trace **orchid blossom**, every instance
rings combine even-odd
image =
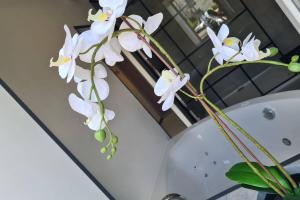
[[[66,33],[65,42],[62,48],[60,49],[59,54],[57,61],[53,61],[53,58],[51,58],[50,63],[50,67],[57,66],[58,68],[59,74],[64,80],[67,76],[67,82],[70,82],[74,74],[75,70],[76,63],[75,59],[78,57],[81,43],[79,38],[78,40],[78,34],[76,34],[72,37],[69,29],[66,24],[65,26],[64,24],[64,29]]]
[[[136,51],[140,49],[143,49],[147,56],[151,58],[152,57],[152,53],[150,48],[145,43],[145,42],[139,39],[137,34],[133,32],[125,32],[120,34],[118,38],[121,45],[125,50],[132,52]],[[147,18],[147,21],[144,21],[142,17],[137,15],[131,15],[129,16],[127,21],[131,24],[133,28],[137,29],[141,29],[143,27],[146,33],[150,35],[151,34],[158,28],[162,21],[163,17],[162,13],[159,13]],[[120,30],[131,28],[124,21],[120,26]],[[146,37],[145,39],[149,42],[149,39]],[[143,34],[140,35],[143,36]]]
[[[75,81],[78,82],[77,89],[80,94],[83,98],[84,100],[88,100],[92,102],[97,102],[97,98],[95,92],[91,90],[92,86],[92,82],[90,74],[90,70],[84,69],[78,66],[77,67],[75,73]],[[104,66],[100,64],[95,65],[94,76],[94,80],[95,86],[99,94],[100,100],[104,100],[108,97],[109,93],[109,86],[107,82],[103,79],[107,77],[107,72]]]
[[[127,0],[99,0],[99,5],[104,9],[99,9],[96,14],[92,14],[92,9],[89,10],[88,19],[86,20],[90,21],[94,21],[93,22],[91,26],[91,30],[98,34],[106,36],[110,37],[108,38],[110,39],[114,29],[116,23],[116,19],[121,16],[124,12],[127,4]]]
[[[179,75],[175,75],[171,70],[163,70],[161,76],[156,83],[154,88],[154,92],[157,96],[161,96],[160,101],[159,99],[158,103],[162,103],[164,101],[163,105],[162,106],[162,110],[165,111],[171,108],[174,103],[175,93],[179,90],[188,82],[190,78],[189,74],[184,74],[184,79],[183,77],[182,81]]]
[[[111,120],[115,117],[115,113],[111,110],[105,109],[104,113],[104,117],[97,103],[93,103],[93,102],[87,100],[83,100],[72,93],[72,94],[69,95],[69,103],[72,109],[77,112],[85,116],[87,119],[85,123],[90,129],[97,131],[104,128],[105,124],[104,120],[107,121]]]
[[[228,37],[229,35],[229,29],[227,25],[223,24],[220,29],[217,35],[214,32],[211,28],[207,27],[207,33],[211,40],[214,46],[212,50],[214,56],[216,60],[219,64],[223,64],[223,61],[230,61],[234,62],[243,60],[243,56],[239,53],[240,49],[239,45],[240,41],[238,38],[234,37]]]
[[[124,60],[123,56],[121,54],[121,47],[117,39],[116,38],[112,38],[112,39],[103,44],[97,52],[95,57],[95,61],[97,62],[104,59],[106,64],[110,66],[113,66],[117,63],[115,62],[120,62]],[[89,63],[91,63],[93,53],[95,49],[95,47],[91,49],[86,53],[79,56],[82,61]],[[85,47],[90,47],[94,44],[94,40],[86,41],[83,38],[83,40]],[[84,48],[83,51],[88,49],[89,48]],[[87,34],[88,37],[91,34]],[[89,42],[89,46],[88,44]]]
[[[245,60],[249,61],[253,61],[260,60],[271,55],[271,51],[268,49],[264,52],[260,50],[259,51],[259,47],[261,43],[261,41],[257,39],[256,40],[254,36],[251,40],[252,33],[250,33],[245,39],[243,42],[242,48],[241,49],[241,53],[245,59]]]
[[[89,10],[88,19],[86,20],[90,21],[94,21],[93,22],[91,25],[91,30],[100,35],[105,35],[105,36],[109,35],[113,32],[116,21],[116,17],[111,9],[107,8],[102,9],[104,10],[99,9],[96,14],[92,14],[92,9]]]
[[[99,5],[104,8],[107,8],[111,9],[114,13],[116,17],[120,17],[124,12],[127,4],[127,0],[99,0]]]

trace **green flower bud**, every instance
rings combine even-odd
[[[279,51],[278,48],[274,47],[270,47],[272,48],[269,48],[270,52],[270,57],[272,57],[278,54]]]
[[[111,150],[111,155],[114,156],[117,150],[116,146],[115,148],[114,146]]]
[[[112,157],[112,155],[109,155],[105,158],[108,160],[110,160]]]
[[[106,137],[106,132],[104,130],[100,130],[96,132],[95,132],[94,136],[96,140],[102,143],[102,141],[103,143]]]
[[[288,66],[288,69],[292,72],[300,72],[300,63],[295,63],[291,62]]]
[[[102,154],[106,153],[107,151],[107,147],[102,147],[100,150]]]
[[[294,63],[298,62],[299,58],[299,56],[298,55],[294,55],[291,59],[291,63]]]
[[[117,144],[118,142],[118,137],[117,136],[113,136],[112,139],[112,144]]]

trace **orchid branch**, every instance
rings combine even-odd
[[[270,64],[284,67],[288,67],[288,64],[286,64],[281,62],[269,60],[258,60],[254,61],[243,61],[231,63],[226,63],[222,65],[220,65],[216,67],[211,70],[206,74],[203,77],[200,82],[200,93],[204,94],[203,93],[204,81],[215,72],[222,69],[232,67],[241,65],[246,64],[255,64],[259,63],[266,64]]]
[[[150,40],[160,51],[170,62],[176,69],[181,76],[184,76],[180,68],[167,52],[164,49],[153,37],[148,34],[146,34],[144,35],[150,39]],[[283,191],[287,192],[286,190],[279,182],[261,163],[257,158],[257,160],[258,162],[263,169],[264,170],[265,170],[268,175],[270,175]],[[196,96],[200,96],[197,94],[197,90],[193,87],[191,83],[189,82],[187,86],[190,91],[195,95],[193,96],[191,95],[192,98]],[[232,63],[227,63],[223,66],[236,66]],[[218,70],[218,68],[216,68],[207,73],[209,74],[212,74],[213,72]],[[284,196],[281,192],[275,189],[274,189],[279,195]],[[152,49],[150,44],[146,41],[143,41]],[[257,170],[253,170],[257,175],[261,177],[257,172],[259,172]],[[250,149],[247,148],[247,151],[254,155],[250,150]],[[246,61],[244,61],[244,65],[246,63],[250,63],[252,62]],[[276,63],[276,61],[270,61],[269,63],[273,64],[272,63],[272,62]],[[252,164],[250,163],[249,167],[253,168],[254,166],[250,165]],[[279,63],[279,62],[276,64],[281,65],[284,63]],[[204,80],[204,77],[201,81],[202,84],[205,79]],[[262,178],[262,180],[264,180],[268,185],[268,179],[267,182]],[[204,96],[204,94],[202,91],[201,95]],[[186,93],[183,93],[188,96],[190,95]],[[269,186],[272,188],[274,188],[274,184],[273,186]],[[210,110],[209,112],[211,113],[212,111]],[[287,66],[285,63],[284,66]],[[262,64],[264,62],[263,60]],[[242,63],[241,61],[240,65]],[[167,67],[169,66],[167,65],[166,65]],[[235,64],[238,65],[240,64]]]
[[[230,143],[238,154],[259,177],[271,188],[282,197],[286,196],[281,192],[279,188],[263,176],[259,171],[250,161],[239,148],[231,138],[221,124],[220,120],[216,115],[214,112],[212,112],[206,103],[202,101],[200,101],[203,106],[206,110],[210,116],[217,125],[219,129]],[[279,185],[280,186],[281,186],[280,182]],[[261,166],[260,164],[261,168],[263,165]],[[277,180],[276,178],[275,180]]]
[[[105,37],[100,43],[95,46],[95,49],[92,55],[91,63],[90,68],[91,66],[91,84],[92,82],[91,90],[93,90],[96,96],[101,114],[100,127],[100,129],[103,121],[105,123],[105,127],[109,134],[109,140],[105,148],[109,147],[111,145],[113,148],[112,140],[113,134],[104,116],[105,116],[105,106],[103,102],[101,101],[99,93],[96,87],[95,81],[94,78],[95,70],[94,70],[96,62],[95,63],[95,58],[97,53],[101,47],[108,39],[108,37]],[[109,159],[113,156],[108,154],[107,159]],[[106,152],[106,149],[105,150]]]

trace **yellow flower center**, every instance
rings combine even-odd
[[[58,61],[53,61],[53,58],[51,58],[50,63],[50,67],[57,66],[57,67],[61,65],[63,65],[71,61],[71,58],[62,56],[59,56],[57,60]]]
[[[170,83],[172,83],[172,81],[177,77],[169,70],[165,70],[163,71],[162,72],[162,78],[166,81]]]
[[[233,45],[235,41],[231,38],[226,38],[224,41],[224,45],[228,46],[232,46]]]
[[[108,20],[109,20],[109,18],[112,14],[112,10],[105,10],[103,13],[102,10],[97,10],[99,11],[95,14],[92,14],[92,9],[89,10],[88,19],[86,20],[91,21],[104,22]]]

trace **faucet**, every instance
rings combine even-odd
[[[175,193],[170,193],[172,194],[169,194],[162,198],[164,199],[161,200],[187,200],[185,198],[180,195]]]

